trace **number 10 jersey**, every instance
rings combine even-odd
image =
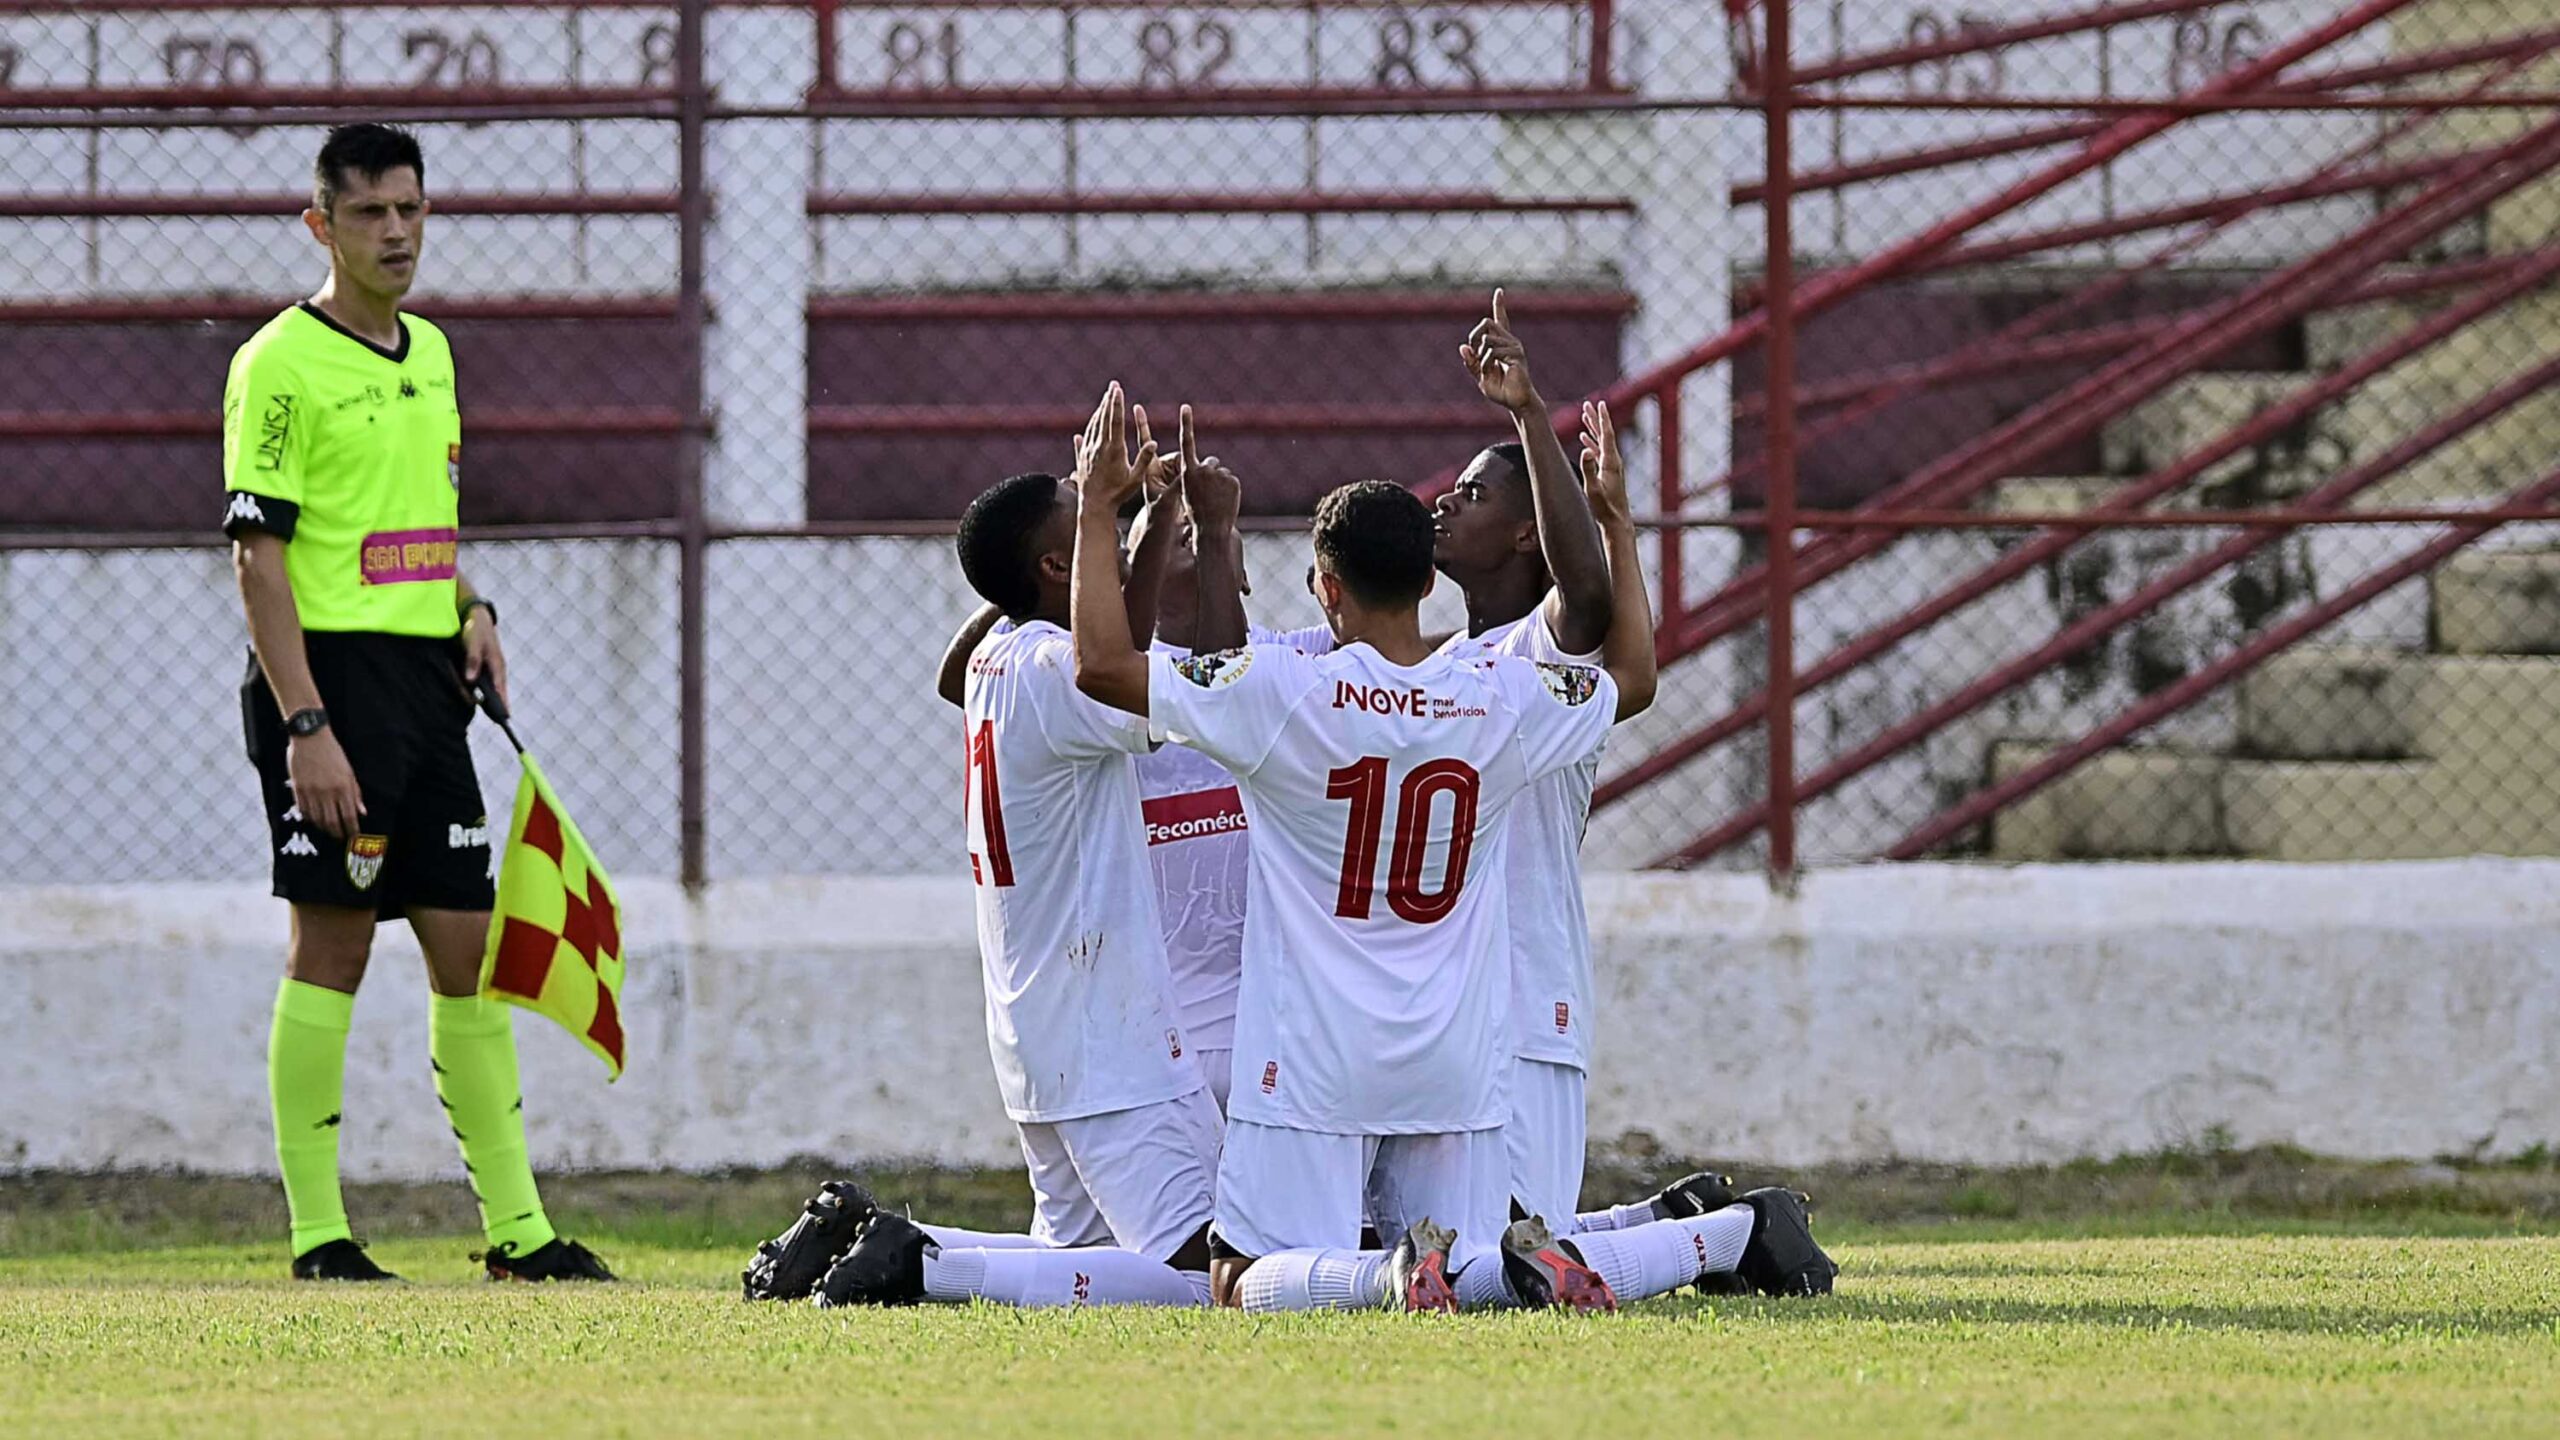
[[[1153,732],[1208,754],[1237,776],[1252,835],[1230,1116],[1261,1125],[1350,1134],[1432,1133],[1496,1128],[1507,1118],[1502,1082],[1510,1063],[1508,901],[1504,886],[1507,809],[1527,786],[1596,754],[1616,712],[1615,686],[1602,670],[1492,656],[1435,656],[1406,668],[1361,643],[1320,658],[1271,644],[1183,659],[1150,657],[1149,707]]]

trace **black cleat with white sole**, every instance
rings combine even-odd
[[[1812,1238],[1807,1195],[1779,1186],[1750,1191],[1741,1198],[1754,1209],[1754,1225],[1738,1266],[1738,1273],[1763,1294],[1774,1296],[1817,1296],[1831,1293],[1839,1267]]]
[[[923,1260],[938,1248],[918,1226],[896,1214],[880,1213],[869,1218],[852,1245],[827,1271],[819,1283],[813,1302],[820,1308],[915,1305],[924,1299]]]
[[[1710,1171],[1693,1172],[1672,1182],[1650,1199],[1656,1215],[1664,1219],[1681,1219],[1692,1218],[1731,1206],[1741,1200],[1730,1176]]]
[[[868,1189],[850,1179],[823,1183],[817,1195],[804,1203],[801,1215],[779,1236],[762,1242],[742,1275],[742,1293],[745,1300],[798,1300],[808,1296],[828,1269],[853,1246],[861,1229],[880,1210]]]

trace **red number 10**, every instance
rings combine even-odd
[[[1387,898],[1393,913],[1414,924],[1430,924],[1445,918],[1455,907],[1464,886],[1472,844],[1479,790],[1479,775],[1463,761],[1446,758],[1417,766],[1407,774],[1400,788]],[[1336,915],[1363,920],[1371,915],[1375,873],[1382,836],[1388,763],[1385,757],[1368,757],[1329,772],[1327,797],[1350,802]],[[1426,891],[1421,883],[1434,803],[1444,791],[1452,797],[1451,832],[1444,870],[1437,887]]]
[[[982,864],[980,855],[973,850],[970,855],[973,879],[979,883],[1008,888],[1015,883],[1003,821],[995,760],[995,742],[992,721],[982,721],[968,737],[967,767],[964,782],[964,808],[970,790],[975,789],[977,813],[986,853]]]

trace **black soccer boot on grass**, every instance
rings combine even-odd
[[[1753,1228],[1738,1265],[1738,1273],[1763,1294],[1774,1296],[1813,1296],[1830,1294],[1839,1268],[1811,1237],[1808,1197],[1791,1189],[1772,1187],[1753,1190],[1741,1198],[1754,1210]]]
[[[1500,1249],[1505,1277],[1525,1309],[1564,1308],[1579,1313],[1615,1313],[1619,1303],[1607,1283],[1585,1263],[1569,1241],[1558,1241],[1542,1217],[1530,1216],[1514,1222],[1505,1232]]]
[[[514,1254],[512,1245],[496,1247],[473,1257],[484,1264],[488,1280],[532,1282],[565,1281],[614,1282],[616,1278],[599,1257],[576,1241],[557,1237],[521,1257]]]
[[[381,1268],[367,1256],[362,1244],[350,1239],[335,1239],[314,1247],[293,1259],[290,1272],[295,1280],[363,1282],[396,1282],[402,1278]]]
[[[913,1305],[924,1300],[923,1260],[937,1248],[919,1227],[897,1214],[878,1213],[865,1222],[852,1246],[829,1268],[818,1285],[814,1301],[818,1308]]]
[[[1425,1218],[1413,1222],[1394,1247],[1382,1277],[1384,1308],[1419,1313],[1455,1313],[1460,1308],[1448,1272],[1450,1251],[1457,1241],[1456,1233]]]
[[[823,1183],[817,1195],[804,1203],[801,1215],[778,1237],[761,1242],[742,1276],[742,1297],[747,1300],[797,1300],[807,1297],[832,1265],[852,1247],[861,1228],[880,1210],[868,1189],[849,1179]]]
[[[1658,1217],[1665,1219],[1694,1218],[1737,1203],[1740,1199],[1730,1176],[1710,1171],[1699,1171],[1674,1181],[1648,1199]]]

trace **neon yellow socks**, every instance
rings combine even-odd
[[[291,1215],[291,1251],[297,1258],[327,1241],[352,1238],[339,1185],[338,1152],[345,1052],[355,997],[287,977],[281,984],[274,1007],[268,1055],[271,1107],[279,1166]]]
[[[456,1137],[491,1247],[519,1256],[532,1253],[556,1235],[544,1212],[528,1160],[511,1012],[506,1005],[476,996],[452,997],[430,994],[430,1051],[438,1093]]]

